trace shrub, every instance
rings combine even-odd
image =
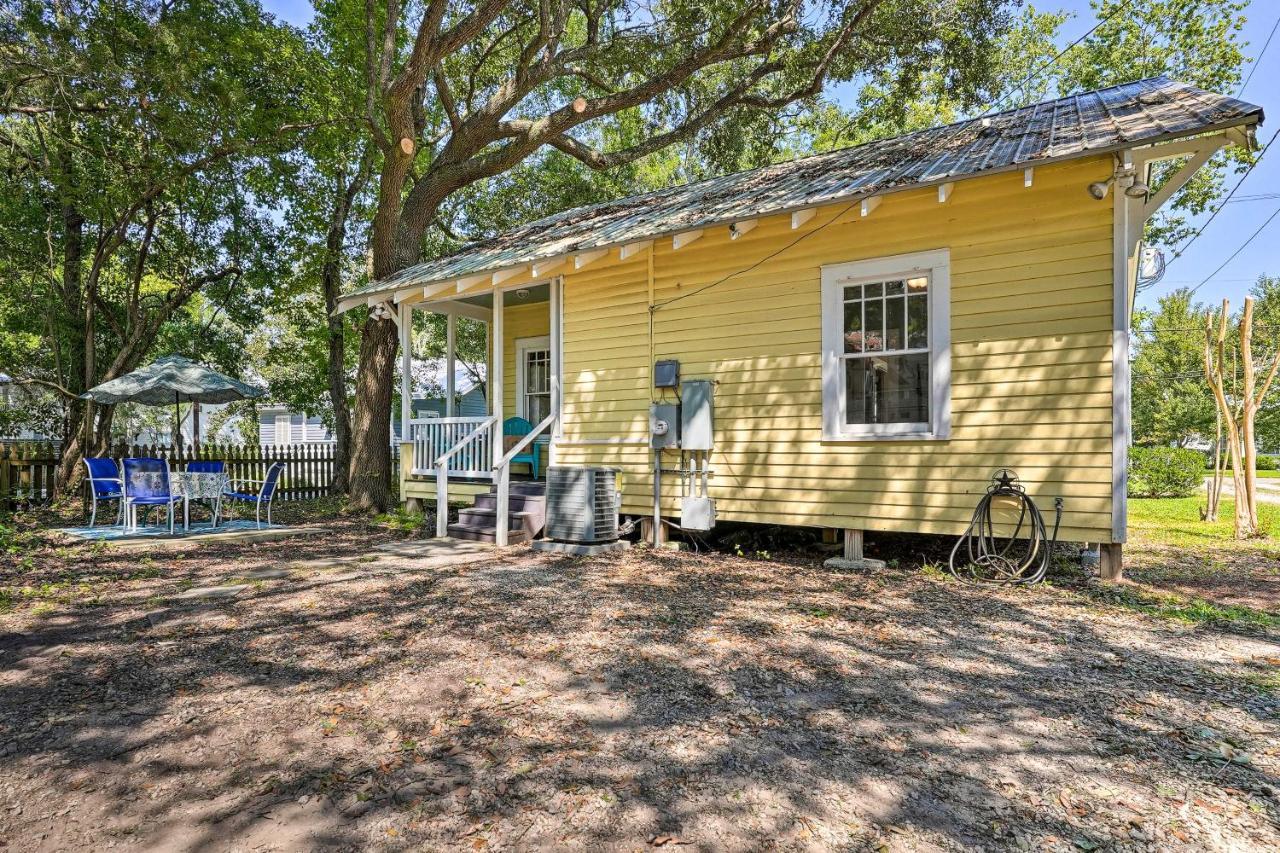
[[[1137,497],[1186,497],[1195,494],[1203,480],[1204,458],[1200,452],[1188,449],[1168,447],[1135,447],[1130,450],[1128,475],[1129,493]]]
[[[1273,456],[1259,454],[1256,458],[1255,467],[1255,471],[1270,471],[1277,470],[1278,465],[1277,458]],[[1233,468],[1229,454],[1224,449],[1224,457],[1223,461],[1224,467],[1229,470]],[[1212,469],[1212,453],[1206,454],[1205,467],[1208,471]]]

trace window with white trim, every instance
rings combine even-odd
[[[827,266],[822,271],[823,309],[823,437],[827,440],[860,440],[880,438],[945,438],[950,430],[949,254],[947,249]]]

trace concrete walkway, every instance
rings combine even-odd
[[[1262,502],[1280,504],[1280,479],[1260,479],[1256,480],[1258,500]],[[1234,496],[1234,486],[1229,471],[1223,480],[1223,495],[1229,497]],[[1205,485],[1207,487],[1209,480],[1206,476]]]

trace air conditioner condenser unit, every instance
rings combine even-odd
[[[546,537],[555,541],[576,544],[593,544],[616,541],[619,537],[618,514],[621,496],[618,487],[618,470],[613,468],[553,466],[547,469],[547,506]]]

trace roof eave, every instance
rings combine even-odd
[[[1124,142],[1073,152],[1059,156],[1023,161],[960,176],[946,175],[935,179],[851,194],[828,200],[790,205],[756,213],[752,217],[785,216],[802,210],[844,204],[850,207],[866,198],[930,188],[1029,168],[1116,153],[1127,150],[1152,147],[1159,144],[1259,125],[1264,121],[1264,112],[1260,109],[1255,113],[1188,131],[1171,132],[1134,142]],[[744,218],[740,215],[690,223],[644,235],[631,235],[626,239],[594,244],[580,244],[570,255],[591,251],[610,250],[642,240],[656,240],[692,230],[726,226]],[[442,284],[454,278],[420,280],[410,283],[401,282],[385,288],[356,293],[339,300],[334,314],[340,314],[380,296],[385,296],[408,289]],[[567,253],[555,252],[539,258],[528,258],[516,264],[479,268],[466,272],[467,276],[487,275],[524,267],[539,261],[561,256]]]

